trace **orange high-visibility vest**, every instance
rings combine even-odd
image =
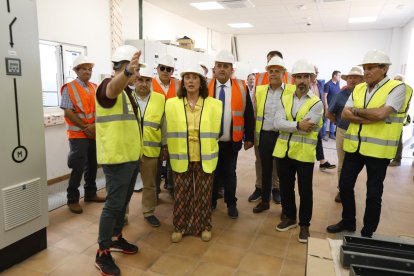
[[[69,96],[75,109],[74,113],[86,124],[93,124],[95,121],[95,97],[96,89],[97,85],[88,81],[87,85],[89,90],[89,93],[75,79],[72,82],[64,84],[61,88],[61,95],[63,92],[64,87],[67,87]],[[69,139],[76,138],[88,138],[81,128],[75,125],[70,119],[65,116],[65,120],[67,127],[67,135]]]
[[[232,95],[231,102],[232,124],[233,127],[232,132],[232,139],[234,142],[238,142],[242,140],[244,131],[244,115],[246,104],[246,94],[244,82],[240,80],[236,79],[231,79],[231,83]],[[215,88],[216,80],[217,79],[213,78],[208,85],[209,95],[210,96],[215,98]],[[225,111],[223,106],[223,108],[223,114]]]
[[[264,72],[260,73],[256,73],[256,77],[255,86],[264,85],[270,84],[268,74],[268,72]],[[286,84],[294,84],[294,80],[291,74],[290,74],[286,71],[282,79],[282,82]]]
[[[152,79],[152,90],[158,93],[159,93],[163,94],[166,98],[167,99],[171,98],[176,97],[176,94],[180,87],[181,82],[180,81],[173,78],[171,78],[171,79],[168,92],[165,95],[164,91],[161,86],[158,82],[155,77],[153,78]]]

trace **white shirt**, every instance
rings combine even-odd
[[[393,92],[388,95],[385,104],[385,106],[391,106],[394,110],[394,112],[401,112],[405,101],[406,93],[405,88],[406,90],[405,85],[400,85],[400,86],[395,87]],[[385,77],[385,78],[375,85],[373,89],[370,92],[368,86],[367,88],[365,100],[365,106],[366,106],[372,97],[382,85],[389,80],[389,77]],[[352,94],[351,94],[345,106],[348,107],[353,107],[354,105]]]
[[[135,94],[135,97],[140,111],[141,117],[143,117],[145,113],[146,108],[148,103],[151,92],[147,95],[147,96],[141,99],[141,97]]]
[[[294,133],[306,134],[306,132],[297,130],[297,121],[288,121],[286,117],[286,113],[284,109],[281,101],[279,101],[276,113],[275,123],[275,129],[287,132]],[[310,118],[310,121],[316,124],[318,124],[322,116],[323,112],[323,105],[321,101],[319,101],[312,107],[304,117],[304,119]],[[298,111],[305,101],[315,95],[310,89],[307,94],[299,98],[296,95],[296,91],[294,94],[292,110],[292,116],[295,117]]]
[[[282,93],[284,89],[284,84],[283,84],[275,90],[272,90],[271,86],[269,85],[264,108],[263,123],[262,130],[269,131],[275,131],[274,123],[276,112],[277,105],[278,100],[280,103]]]
[[[166,85],[160,80],[159,76],[156,76],[155,78],[156,80],[163,90],[164,94],[167,95],[170,85],[171,81],[171,79],[168,85]]]
[[[223,133],[221,137],[220,136],[219,141],[232,141],[232,137],[231,124],[232,120],[231,105],[232,90],[231,87],[231,79],[229,79],[225,84],[224,82],[225,88],[224,86],[225,98],[225,104],[223,112],[224,117],[223,122]],[[217,79],[216,83],[215,98],[219,100],[219,96],[221,88],[222,83],[220,83]]]

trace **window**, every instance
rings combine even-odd
[[[76,78],[76,74],[72,69],[73,60],[81,54],[86,54],[86,47],[46,41],[40,41],[39,44],[41,71],[42,92],[43,96],[43,107],[52,107],[59,106],[61,97],[60,92],[60,88],[63,84],[71,81]]]

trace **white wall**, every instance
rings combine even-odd
[[[289,71],[290,71],[294,62],[300,58],[306,58],[318,65],[320,73],[319,78],[330,80],[332,71],[339,70],[342,72],[348,72],[351,67],[360,63],[366,51],[370,49],[380,49],[390,54],[393,35],[392,29],[387,30],[378,30],[343,32],[296,33],[290,34],[243,35],[237,36],[239,57],[242,61],[247,61],[251,68],[257,68],[264,71],[266,60],[266,54],[271,50],[278,50],[282,52]]]
[[[73,0],[69,1],[65,0],[37,0],[37,9],[39,32],[39,38],[42,40],[47,40],[79,45],[87,47],[87,53],[90,58],[96,61],[91,81],[100,82],[100,74],[106,74],[111,73],[111,65],[110,61],[111,49],[110,19],[109,0]]]

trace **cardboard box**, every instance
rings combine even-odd
[[[335,271],[333,259],[331,253],[329,242],[327,239],[323,239],[310,237],[308,240],[307,249],[306,272],[306,276],[335,276]]]
[[[178,44],[179,42],[179,47],[181,48],[190,49],[188,50],[193,50],[194,48],[194,41],[192,39],[188,38],[179,38],[181,39],[177,39]]]

